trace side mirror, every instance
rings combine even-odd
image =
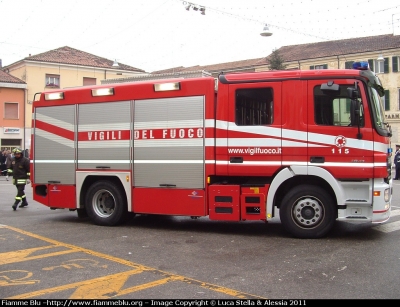
[[[361,102],[357,99],[351,99],[350,104],[350,119],[351,121],[350,126],[357,126],[358,128],[357,138],[361,140],[363,136],[361,132],[360,127],[362,125],[361,114],[361,110],[362,106]]]
[[[355,126],[359,125],[360,121],[360,103],[358,100],[352,99],[350,102],[350,114],[351,126]]]
[[[354,88],[347,88],[347,90],[348,98],[353,99],[351,100],[359,98],[359,94],[358,89]]]

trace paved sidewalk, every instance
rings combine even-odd
[[[4,176],[0,176],[0,181],[7,181],[6,177],[7,178],[8,177]],[[10,176],[9,175],[8,181],[12,181],[12,177]]]

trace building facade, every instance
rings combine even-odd
[[[26,136],[24,123],[25,119],[25,101],[27,85],[24,81],[0,70],[0,152],[5,149],[9,149],[11,150],[16,147],[23,147]]]
[[[30,141],[32,117],[32,110],[31,105],[35,98],[35,94],[44,91],[53,89],[91,85],[100,85],[102,79],[114,79],[120,77],[128,77],[145,75],[149,74],[143,70],[94,55],[67,46],[35,55],[31,55],[19,61],[4,67],[0,67],[2,72],[17,78],[25,84],[24,95],[22,101],[24,101],[24,114],[20,117],[23,122],[20,126],[22,138],[20,146],[25,149],[30,149]],[[6,121],[7,126],[12,124],[8,121]]]
[[[317,69],[347,69],[352,67],[352,63],[356,61],[368,61],[370,67],[379,77],[385,89],[384,106],[387,122],[391,125],[393,134],[392,139],[392,149],[395,150],[395,144],[400,144],[400,35],[387,34],[383,35],[322,42],[296,45],[284,46],[276,50],[286,66],[286,69],[298,69],[302,70]],[[209,72],[216,78],[220,72],[234,72],[265,71],[269,70],[269,59],[271,55],[265,56],[267,57],[204,66],[182,67],[178,67],[171,69],[154,72],[158,74],[171,72],[172,70],[181,72],[195,70],[204,70]]]

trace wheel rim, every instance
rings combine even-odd
[[[113,195],[108,191],[104,189],[101,189],[95,193],[93,198],[92,201],[92,206],[96,214],[101,217],[108,217],[112,215],[114,211],[115,207],[115,199]]]
[[[308,196],[303,198],[298,199],[294,204],[292,214],[293,219],[296,223],[304,228],[311,228],[316,226],[321,223],[324,217],[324,212],[323,207],[318,199],[313,197]]]

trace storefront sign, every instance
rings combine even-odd
[[[7,134],[19,134],[20,132],[20,128],[4,127],[3,130],[4,133]]]
[[[385,118],[388,119],[400,119],[400,113],[385,113]]]

